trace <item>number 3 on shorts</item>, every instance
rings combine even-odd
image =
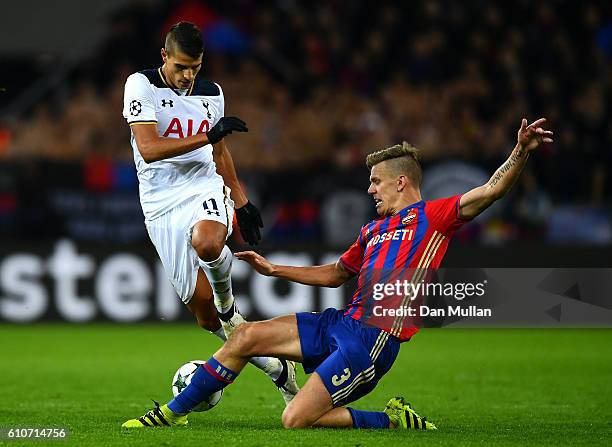
[[[339,377],[337,376],[339,375],[334,375],[331,380],[334,386],[339,386],[343,384],[343,383],[351,377],[351,373],[349,368],[345,368],[343,372],[345,373]]]

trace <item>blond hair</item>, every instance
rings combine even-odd
[[[422,178],[422,171],[419,159],[419,150],[405,141],[400,144],[397,144],[388,148],[371,153],[366,158],[366,164],[369,169],[382,162],[388,160],[393,160],[390,166],[394,174],[400,175],[402,174],[407,175],[412,182],[416,187],[420,186]]]

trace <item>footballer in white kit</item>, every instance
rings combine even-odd
[[[197,76],[203,61],[203,44],[200,29],[188,22],[181,22],[171,27],[161,51],[164,66],[131,74],[125,84],[123,114],[131,128],[131,141],[139,183],[139,194],[148,233],[158,253],[168,277],[180,298],[195,316],[199,325],[225,340],[244,319],[235,308],[230,275],[233,255],[225,243],[231,233],[235,204],[238,223],[243,238],[253,246],[259,241],[262,224],[259,212],[247,199],[238,181],[231,156],[224,139],[229,133],[249,131],[240,118],[224,116],[224,96],[220,85]],[[273,358],[257,357],[251,361],[271,377],[288,403],[298,391],[293,363]]]
[[[231,234],[234,204],[222,177],[217,173],[211,143],[185,154],[151,163],[146,163],[139,149],[133,132],[131,138],[138,178],[140,199],[148,232],[157,250],[171,282],[184,303],[189,303],[194,293],[200,261],[190,242],[192,224],[202,220],[216,221],[227,227],[227,238]],[[172,138],[182,138],[207,132],[218,123],[224,112],[224,100],[222,90],[218,84],[196,77],[189,90],[171,89],[166,82],[161,67],[134,73],[128,77],[125,88],[124,115],[130,126],[151,124],[156,126],[159,137]]]

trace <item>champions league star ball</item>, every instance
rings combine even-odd
[[[193,360],[181,366],[176,372],[172,381],[172,392],[175,397],[186,387],[189,385],[194,374],[201,365],[205,364],[205,361],[197,360]],[[208,411],[218,404],[221,399],[223,393],[223,389],[212,394],[205,400],[196,406],[193,411],[199,412]]]

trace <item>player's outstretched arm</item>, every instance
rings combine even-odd
[[[523,118],[518,134],[517,143],[506,162],[496,171],[487,183],[464,194],[460,201],[460,216],[465,219],[474,218],[486,209],[494,202],[504,196],[511,188],[519,176],[531,152],[544,143],[551,143],[553,132],[540,127],[545,123],[546,118],[541,118],[527,126],[527,120]]]
[[[352,274],[346,271],[339,263],[316,266],[287,266],[271,264],[266,258],[253,251],[237,252],[235,256],[239,259],[247,262],[259,273],[266,276],[273,276],[308,285],[327,287],[337,287],[341,285],[351,278]]]
[[[222,140],[225,136],[233,132],[244,132],[248,131],[245,123],[237,117],[222,117],[215,126],[206,133],[198,134],[184,138],[168,138],[159,136],[156,123],[135,123],[130,126],[140,153],[145,162],[149,163],[185,154],[208,144],[215,144]]]

